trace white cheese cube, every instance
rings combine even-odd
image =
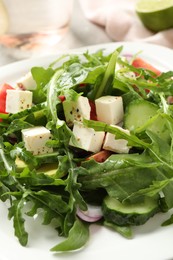
[[[66,122],[68,126],[73,126],[73,123],[75,120],[81,122],[83,121],[83,118],[88,119],[90,119],[90,110],[91,110],[89,102],[87,97],[81,96],[80,95],[76,102],[72,101],[66,100],[63,102],[63,106]]]
[[[130,147],[126,144],[128,144],[128,141],[124,139],[116,139],[116,135],[110,133],[106,133],[106,135],[103,146],[103,149],[111,151],[118,153],[129,153],[129,151]],[[121,131],[126,133],[129,134],[129,131],[118,126],[113,126],[115,127],[121,130]]]
[[[103,96],[95,100],[96,109],[97,119],[108,124],[116,124],[120,123],[123,119],[124,113],[123,105],[123,101],[121,96]]]
[[[49,153],[53,152],[53,149],[46,146],[46,142],[51,139],[51,134],[49,130],[42,126],[37,126],[39,127],[36,127],[25,129],[22,130],[22,137],[25,144],[25,146],[26,150],[30,151],[34,154],[32,155],[37,155],[42,154]]]
[[[37,87],[37,85],[35,81],[32,76],[31,72],[28,72],[26,75],[19,79],[16,83],[18,88],[19,88],[23,90],[35,90]]]
[[[16,89],[17,90],[13,90],[9,89],[7,90],[6,103],[6,112],[9,113],[13,113],[11,114],[17,113],[26,109],[28,109],[32,107],[32,92],[28,91],[24,91]]]
[[[69,144],[73,146],[78,147],[87,151],[94,152],[99,152],[101,149],[105,134],[104,132],[100,131],[95,131],[94,129],[85,127],[82,123],[75,121],[74,124],[73,131],[74,137],[71,137],[70,142]]]

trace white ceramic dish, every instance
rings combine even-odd
[[[27,218],[26,225],[27,230],[29,233],[29,242],[27,247],[22,247],[14,235],[13,230],[12,222],[7,219],[7,215],[8,213],[6,205],[0,202],[0,260],[34,260],[38,259],[43,260],[57,260],[55,259],[70,260],[106,259],[131,260],[169,260],[173,259],[173,251],[172,247],[173,235],[173,226],[163,227],[160,226],[163,221],[167,219],[171,212],[164,214],[158,214],[150,220],[144,225],[134,228],[134,238],[130,240],[123,238],[119,234],[102,227],[95,225],[91,226],[91,230],[90,239],[84,249],[76,252],[71,253],[55,254],[49,251],[49,249],[59,242],[63,238],[59,238],[55,230],[49,226],[43,226],[38,219],[34,220],[30,218]],[[87,49],[92,52],[98,50],[96,49],[104,48],[108,51],[112,51],[118,46],[123,45],[124,47],[123,53],[132,54],[142,51],[143,52],[139,55],[144,58],[159,69],[164,70],[164,71],[173,69],[173,51],[169,49],[155,45],[150,44],[130,43],[113,43],[101,45],[92,46],[70,51],[76,53],[82,52]],[[14,63],[0,68],[0,84],[7,83],[13,83],[17,79],[25,74],[33,66],[46,66],[57,58],[59,54],[55,55],[26,60]]]

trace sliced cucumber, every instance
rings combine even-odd
[[[169,130],[167,126],[167,120],[159,115],[157,117],[157,112],[160,108],[155,104],[148,101],[139,99],[134,101],[130,103],[125,113],[124,120],[124,126],[125,128],[130,130],[131,131],[140,133],[140,131],[143,132],[141,131],[149,130],[156,134],[162,139],[166,141],[170,141],[170,135]]]
[[[137,100],[136,100],[130,103],[125,114],[124,121],[125,128],[129,129],[130,131],[134,131],[138,128],[144,125],[149,119],[155,115],[156,115],[158,108],[158,106],[154,104],[144,100],[139,100],[141,99]]]
[[[104,199],[103,204],[103,215],[106,221],[108,221],[120,226],[133,225],[141,225],[143,224],[150,218],[160,211],[158,201],[158,199],[154,198],[148,198],[146,197],[144,201],[139,203],[132,204],[127,202],[122,204],[121,202],[114,198],[108,196]]]

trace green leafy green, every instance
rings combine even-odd
[[[131,237],[132,239],[132,231],[130,227],[128,226],[119,226],[113,223],[107,222],[109,221],[104,221],[104,226],[105,226],[113,230],[114,230],[126,238],[130,239]]]
[[[76,219],[73,226],[70,231],[69,234],[68,238],[64,241],[55,246],[50,250],[53,251],[59,251],[59,252],[76,250],[84,246],[88,240],[89,238],[89,227],[87,223],[84,223],[78,219]]]
[[[45,68],[39,67],[33,67],[31,70],[32,75],[34,79],[36,82],[37,86],[36,90],[33,91],[33,102],[36,104],[42,102],[46,100],[45,89],[44,89],[47,84],[50,80],[54,73],[54,70],[51,68],[43,69]]]
[[[22,211],[24,204],[25,200],[26,199],[22,198],[19,200],[15,200],[13,201],[13,205],[9,210],[9,216],[10,218],[13,217],[13,223],[15,231],[15,234],[18,238],[21,245],[25,246],[27,244],[28,240],[28,234],[25,229],[24,225],[25,221],[23,217],[22,216]],[[25,192],[24,195],[25,197]]]
[[[111,92],[111,88],[110,90],[113,81],[115,70],[116,62],[118,54],[118,53],[116,50],[112,55],[105,71],[105,73],[102,81],[98,89],[97,88],[97,92],[95,98],[95,99],[100,97],[101,96],[108,94],[112,93]]]

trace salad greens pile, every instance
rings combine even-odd
[[[119,47],[112,53],[106,54],[104,50],[100,50],[95,53],[86,52],[82,54],[64,55],[47,67],[32,67],[31,72],[33,77],[37,84],[37,88],[33,92],[33,108],[14,114],[0,114],[3,120],[0,124],[0,198],[2,202],[10,201],[8,218],[13,220],[15,234],[18,238],[21,245],[25,246],[28,241],[28,234],[25,228],[25,216],[34,217],[41,209],[43,213],[43,225],[49,225],[52,220],[56,220],[56,228],[59,236],[64,236],[64,241],[54,246],[50,251],[66,251],[75,250],[83,247],[88,240],[90,223],[79,218],[76,213],[78,209],[86,211],[89,204],[101,206],[106,195],[117,199],[122,203],[128,202],[133,204],[146,198],[158,197],[159,212],[168,212],[173,206],[173,106],[170,101],[173,94],[173,71],[164,72],[158,75],[148,69],[136,68],[132,65],[133,56],[129,59],[122,59],[121,53],[123,48]],[[137,100],[142,102],[146,101],[158,106],[157,113],[151,117],[139,127],[130,130],[130,135],[116,128],[99,121],[84,119],[84,125],[99,131],[106,131],[126,140],[131,148],[129,154],[117,154],[113,153],[103,162],[98,162],[93,159],[86,160],[91,153],[69,146],[69,141],[72,135],[72,129],[67,126],[64,117],[61,95],[67,99],[75,101],[81,94],[91,100],[107,95],[122,96],[125,114],[124,121],[128,115],[130,104]],[[53,148],[53,153],[34,155],[25,149],[21,134],[22,129],[40,125],[45,126],[51,131],[53,138],[47,142],[48,146]],[[126,237],[131,237],[131,226],[119,226],[103,217],[97,223],[115,230]],[[158,117],[165,120],[165,130],[169,134],[160,136],[148,126],[156,122],[155,128],[159,129]],[[50,168],[53,164],[56,170],[53,175],[48,174],[45,167]],[[173,216],[163,224],[163,225],[172,224]],[[144,111],[139,111],[142,119]],[[116,70],[117,63],[121,69]],[[18,160],[22,165],[17,163]]]

